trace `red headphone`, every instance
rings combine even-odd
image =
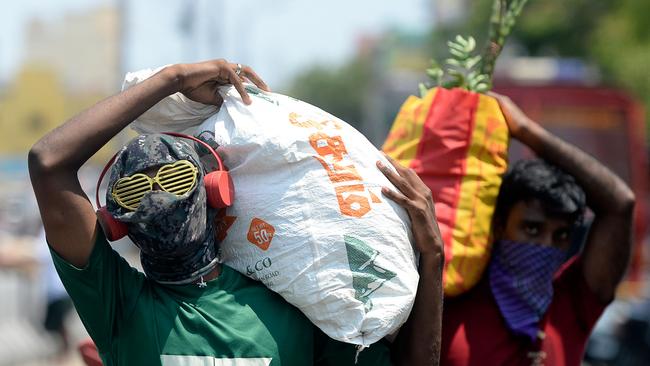
[[[224,208],[232,205],[234,197],[234,188],[232,179],[229,173],[225,170],[221,159],[216,152],[210,145],[195,137],[183,134],[170,132],[164,132],[161,134],[193,140],[207,148],[217,160],[219,169],[205,175],[204,180],[204,184],[206,191],[208,206],[212,208]],[[99,188],[102,181],[109,168],[114,162],[118,154],[117,152],[109,161],[103,169],[98,180],[96,194],[97,214],[98,220],[108,240],[113,241],[123,238],[128,232],[126,224],[113,217],[105,206],[100,206],[99,193]]]

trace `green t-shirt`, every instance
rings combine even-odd
[[[81,270],[68,263],[52,251],[55,266],[88,332],[97,346],[105,366],[122,365],[157,365],[174,366],[223,365],[238,366],[261,365],[354,365],[355,346],[334,341],[327,337],[299,311],[267,288],[226,266],[222,267],[221,274],[202,288],[195,285],[162,285],[148,279],[140,272],[133,268],[117,253],[113,250],[100,231],[87,266]],[[390,365],[388,347],[380,342],[359,354],[358,365]]]

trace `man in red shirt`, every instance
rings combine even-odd
[[[470,291],[458,297],[444,299],[441,365],[580,365],[586,342],[593,326],[607,305],[613,300],[616,288],[625,273],[631,250],[631,233],[635,200],[634,194],[622,180],[592,157],[555,136],[530,119],[508,97],[493,95],[498,99],[512,136],[527,146],[543,159],[521,161],[504,177],[493,220],[494,246],[491,261],[480,282]],[[567,253],[572,241],[572,234],[579,225],[586,205],[593,211],[594,217],[584,248],[579,255],[569,259]]]

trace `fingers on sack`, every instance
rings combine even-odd
[[[248,80],[249,80],[258,87],[263,90],[269,92],[271,91],[267,84],[257,75],[253,69],[248,66],[244,66],[242,70],[242,74],[245,75]]]
[[[411,205],[411,203],[409,199],[403,194],[399,192],[393,190],[387,187],[382,187],[382,194],[388,198],[395,202],[402,207],[406,209],[408,209]]]
[[[407,182],[410,188],[414,191],[430,191],[426,185],[418,175],[414,169],[405,167],[396,160],[384,153],[384,155],[387,159],[395,168],[398,172],[401,177]],[[409,197],[413,197],[410,194]]]
[[[408,169],[405,167],[386,153],[382,153],[385,157],[395,168],[401,175],[402,171],[404,171]]]
[[[241,78],[236,72],[235,69],[237,66],[235,68],[229,67],[227,69],[228,74],[230,83],[233,85],[241,96],[244,103],[248,105],[252,103],[250,97],[246,91]]]
[[[397,173],[393,171],[387,166],[380,161],[377,161],[377,166],[380,170],[393,185],[403,194],[409,197],[412,192],[412,190],[405,178],[401,175],[399,171]]]
[[[492,92],[489,92],[488,95],[496,99],[499,105],[502,110],[507,109],[512,107],[509,107],[513,104],[512,100],[507,96]]]
[[[507,96],[491,91],[488,91],[487,95],[495,98],[499,100],[502,100],[508,98]]]

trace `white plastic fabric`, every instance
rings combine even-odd
[[[199,103],[191,100],[180,93],[176,93],[165,98],[160,102],[155,105],[131,123],[130,127],[139,133],[144,134],[159,132],[174,132],[191,134],[194,129],[219,110],[216,106]],[[156,69],[146,69],[134,72],[128,72],[122,86],[123,91],[143,81],[164,68],[164,66]]]
[[[253,101],[251,106],[244,105],[234,87],[221,87],[224,104],[218,113],[210,117],[193,132],[205,141],[219,146],[218,152],[229,169],[235,185],[235,203],[227,212],[220,230],[222,262],[252,278],[260,281],[299,309],[332,339],[367,346],[396,331],[406,320],[413,304],[419,279],[411,239],[410,219],[404,210],[381,194],[381,185],[392,186],[375,165],[378,159],[388,164],[381,153],[360,133],[346,123],[311,105],[279,94],[265,93],[252,86],[246,86]],[[150,126],[139,119],[138,131],[163,131],[160,126],[179,125],[158,120]],[[157,113],[165,110],[164,103],[176,103],[175,98],[168,98],[157,105]],[[172,114],[163,117],[175,121],[177,116]]]

